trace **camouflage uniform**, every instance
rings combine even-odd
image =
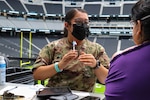
[[[72,90],[76,90],[83,91],[92,92],[93,89],[96,81],[97,79],[95,74],[94,73],[94,69],[90,68],[92,67],[86,66],[84,65],[77,60],[75,60],[70,64],[66,66],[66,67],[62,72],[58,73],[49,79],[49,83],[46,85],[50,87],[65,86],[69,86]],[[69,42],[67,38],[61,38],[63,39],[56,40],[52,42],[47,45],[40,51],[39,56],[35,62],[35,63],[33,66],[33,68],[40,67],[38,66],[44,65],[48,65],[60,61],[64,55],[72,49],[72,43]],[[95,58],[100,60],[101,64],[108,68],[109,64],[109,59],[106,53],[105,52],[104,48],[100,45],[96,43],[90,41],[86,39],[85,38],[83,45],[79,46],[76,47],[76,48],[79,52],[82,51],[83,51],[88,54],[93,54]]]

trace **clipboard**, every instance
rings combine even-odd
[[[44,97],[57,96],[69,94],[72,94],[71,89],[68,87],[45,87],[47,88],[43,88],[38,91],[37,92],[37,97]]]

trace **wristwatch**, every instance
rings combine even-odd
[[[101,63],[100,62],[98,59],[96,62],[96,66],[92,68],[95,69],[99,68]]]

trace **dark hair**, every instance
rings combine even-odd
[[[66,15],[64,20],[66,20],[64,21],[69,23],[70,24],[72,23],[70,22],[79,10],[79,12],[87,13],[84,9],[78,8],[74,8],[70,10],[69,10]],[[65,27],[64,29],[64,37],[67,37],[68,33],[68,31]]]
[[[144,38],[143,37],[144,41],[146,40],[150,40],[150,27],[149,29],[150,25],[150,0],[139,0],[133,7],[131,11],[131,18],[136,24],[137,20],[140,20],[141,22],[141,27],[143,32]]]

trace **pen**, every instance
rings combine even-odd
[[[5,91],[4,90],[3,97],[6,98],[11,98],[9,99],[14,98],[24,98],[24,96],[20,95],[16,95],[13,93],[8,92],[17,88],[17,86],[16,86],[12,88]]]
[[[8,90],[7,90],[3,92],[7,92],[17,88],[17,86],[14,87]]]

